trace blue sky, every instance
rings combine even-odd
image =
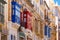
[[[57,2],[59,6],[60,4],[60,0],[54,0],[55,4]]]

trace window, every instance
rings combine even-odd
[[[45,25],[44,32],[45,35],[49,38],[50,38],[50,34],[51,28],[47,25]]]
[[[16,10],[20,11],[20,9],[17,5],[15,6]]]
[[[38,22],[39,21],[35,20],[35,32],[38,33]]]
[[[24,17],[26,17],[26,14],[24,14]]]
[[[42,5],[43,4],[43,0],[40,0],[40,4]]]
[[[13,35],[11,35],[11,40],[15,40],[15,36]]]
[[[20,24],[20,18],[16,16],[15,15],[16,20],[15,18],[16,21],[15,22],[19,24]]]
[[[34,7],[37,11],[37,5],[34,0],[33,2]]]
[[[13,14],[14,16],[14,5],[11,5],[12,16]]]
[[[37,3],[35,6],[35,7],[37,11]]]
[[[37,11],[39,14],[39,7],[37,7]]]
[[[36,5],[34,0],[33,3],[34,7]]]
[[[49,39],[51,34],[50,33],[51,29],[52,28],[48,27],[48,35]]]
[[[11,40],[13,40],[13,35],[11,35]]]
[[[28,22],[31,21],[31,17],[32,16],[28,15],[28,21],[27,19]]]
[[[16,12],[16,16],[20,17],[20,13],[17,9]]]
[[[58,16],[58,11],[59,10],[55,9],[55,15]]]
[[[24,22],[26,22],[26,18],[24,18]]]
[[[47,32],[48,28],[47,30],[48,26],[46,24],[44,30],[44,35],[47,35]]]
[[[54,16],[58,16],[58,10],[59,9],[55,8],[53,10],[54,15],[53,13]]]
[[[42,11],[40,9],[40,14],[43,20],[44,15]]]

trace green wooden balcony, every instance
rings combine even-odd
[[[4,15],[0,14],[0,23],[4,24]]]
[[[2,24],[0,24],[0,32],[2,32]]]

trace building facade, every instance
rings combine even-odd
[[[4,0],[6,1],[2,0],[0,2],[0,10],[1,8],[0,13],[0,40],[58,40],[57,37],[57,33],[59,36],[60,32],[58,32],[59,30],[58,29],[59,25],[58,20],[59,22],[58,16],[59,10],[58,6],[55,5],[53,1],[54,0]],[[7,1],[7,5],[6,3]]]

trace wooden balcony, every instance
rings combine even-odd
[[[0,24],[0,32],[2,32],[2,24]]]
[[[30,0],[25,0],[25,1],[30,7],[34,7],[34,6],[31,2]]]
[[[3,4],[7,4],[6,1],[2,0],[0,0],[1,3]]]
[[[4,15],[0,14],[0,23],[4,24]]]
[[[4,23],[4,17],[1,13],[0,16],[0,32],[2,32],[2,27]]]

